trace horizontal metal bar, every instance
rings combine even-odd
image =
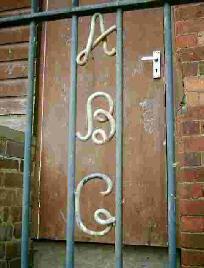
[[[142,9],[146,8],[159,7],[164,5],[165,0],[128,0],[126,1],[119,1],[107,3],[92,5],[88,5],[82,6],[63,9],[61,10],[40,12],[32,14],[2,18],[0,20],[0,27],[5,27],[21,25],[25,25],[30,23],[33,21],[39,22],[57,20],[66,18],[70,18],[74,15],[80,16],[84,16],[91,15],[96,12],[105,13],[109,13],[116,12],[117,8],[121,8],[125,11],[135,9]],[[173,5],[177,4],[196,3],[199,1],[193,0],[169,0],[169,4]]]

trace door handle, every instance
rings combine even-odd
[[[162,77],[161,76],[161,55],[160,51],[153,51],[153,55],[151,56],[145,56],[140,59],[143,61],[153,61],[153,77],[154,79]]]

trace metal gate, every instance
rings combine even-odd
[[[176,268],[176,220],[174,162],[174,122],[173,79],[171,15],[171,5],[185,3],[194,1],[166,1],[152,0],[112,1],[108,3],[85,6],[80,6],[77,0],[73,0],[72,7],[56,11],[38,12],[39,5],[38,0],[32,0],[32,14],[0,19],[0,27],[4,27],[30,24],[29,68],[28,77],[28,99],[27,122],[25,139],[24,168],[23,207],[22,217],[23,221],[22,227],[21,268],[28,268],[29,222],[30,190],[31,158],[32,129],[33,113],[33,105],[35,81],[35,57],[36,45],[35,40],[37,23],[44,21],[57,20],[65,18],[72,18],[71,64],[71,84],[69,94],[69,114],[68,127],[69,131],[68,140],[68,204],[67,208],[66,251],[66,268],[74,267],[74,245],[75,219],[80,229],[92,235],[102,235],[110,230],[112,227],[116,229],[115,236],[115,264],[117,268],[123,267],[122,240],[123,231],[122,220],[122,205],[123,201],[122,192],[122,159],[123,154],[122,150],[123,138],[123,27],[122,20],[124,11],[155,7],[164,7],[165,64],[166,86],[166,125],[167,147],[167,166],[168,188],[168,235],[169,257],[169,268]],[[82,140],[91,139],[97,144],[102,144],[111,139],[116,134],[116,159],[115,208],[116,206],[115,215],[111,215],[106,209],[100,209],[95,212],[95,220],[100,224],[105,226],[104,231],[96,233],[89,230],[83,225],[80,217],[79,198],[81,189],[86,182],[96,178],[105,181],[108,189],[101,194],[106,195],[110,193],[112,189],[112,180],[105,174],[94,173],[84,177],[75,190],[75,159],[76,137]],[[103,92],[99,92],[90,96],[87,106],[88,122],[88,135],[82,136],[78,131],[76,134],[76,107],[77,85],[77,64],[85,64],[88,59],[88,54],[99,41],[103,41],[104,52],[107,54],[116,53],[116,119],[113,118],[113,105],[112,100],[109,95]],[[93,21],[98,17],[101,22],[101,35],[99,40],[94,41],[91,35],[86,48],[82,53],[78,55],[78,17],[92,15]],[[99,96],[105,97],[109,104],[109,111],[105,111],[101,109],[96,110],[93,116],[102,122],[108,120],[110,124],[110,132],[108,138],[104,132],[99,129],[93,129],[91,112],[90,107],[92,100]],[[102,13],[116,13],[116,25],[108,31],[103,30]],[[150,57],[144,57],[143,60],[153,60],[153,75],[156,79],[159,75],[160,61],[159,53],[157,51]],[[116,51],[109,51],[107,47],[106,36],[115,29],[117,33],[116,40]]]

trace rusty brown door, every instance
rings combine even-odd
[[[146,245],[165,246],[167,239],[166,227],[167,223],[167,211],[165,166],[165,106],[164,71],[163,8],[149,9],[125,12],[123,16],[124,30],[124,89],[123,100],[124,104],[123,177],[123,202],[124,214],[123,219],[124,243],[131,245]],[[39,121],[38,142],[39,146],[38,155],[38,172],[35,177],[39,180],[39,195],[40,207],[34,210],[35,222],[35,236],[40,238],[60,240],[65,238],[65,229],[67,190],[67,184],[68,96],[68,89],[70,85],[70,55],[71,21],[67,19],[59,21],[44,23],[42,28],[39,94]],[[77,116],[77,130],[84,134],[87,132],[86,106],[88,97],[96,91],[102,91],[108,93],[115,102],[115,57],[109,57],[103,53],[102,44],[95,48],[90,56],[88,65],[78,67]],[[83,142],[77,139],[76,150],[76,185],[84,177],[92,173],[101,173],[109,175],[113,182],[115,181],[115,137],[102,146],[96,145],[90,140]],[[98,208],[106,208],[115,216],[115,192],[104,198],[100,193],[104,188],[103,182],[97,180],[89,183],[84,187],[80,202],[83,223],[90,229],[101,230],[94,220],[94,211]],[[146,55],[152,55],[153,51],[161,51],[161,79],[153,79],[151,62],[144,62],[140,59]],[[81,241],[114,243],[114,229],[104,237],[92,237],[83,233],[76,227],[75,241]],[[79,52],[86,47],[89,30],[90,17],[79,18]],[[53,1],[44,2],[44,10],[50,10],[67,6],[67,0]],[[115,14],[104,15],[106,29],[115,24]],[[108,37],[108,47],[111,48],[116,46],[115,32]],[[107,110],[105,100],[95,100],[93,109],[99,106]],[[96,1],[81,1],[81,4],[96,3]],[[96,36],[100,33],[97,25]],[[104,127],[108,132],[108,126]]]

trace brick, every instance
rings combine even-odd
[[[12,205],[14,206],[1,207],[0,210],[0,216],[4,222],[13,222],[11,223],[21,222],[22,214],[22,210],[21,206],[16,206]]]
[[[1,207],[2,211],[1,209],[1,216],[3,221],[6,222],[8,221],[8,215],[9,207]]]
[[[20,206],[12,206],[14,207],[10,207],[7,213],[8,213],[8,217],[7,215],[8,220],[14,223],[19,222],[22,220],[22,207]]]
[[[180,236],[181,246],[185,248],[198,249],[204,249],[204,234],[196,234],[182,233]]]
[[[204,17],[204,5],[201,3],[194,5],[188,5],[176,7],[175,12],[175,19],[178,20],[186,20],[196,18],[196,19],[200,17]]]
[[[201,155],[201,165],[204,166],[204,152],[202,152]]]
[[[4,207],[0,207],[0,224],[4,221],[3,217],[4,219],[3,211]]]
[[[13,189],[0,188],[0,206],[14,206],[16,203],[16,191]]]
[[[0,99],[0,115],[7,115],[11,114],[22,115],[26,114],[27,100],[26,98],[2,98],[4,99]]]
[[[182,264],[187,265],[191,265],[189,266],[194,265],[204,265],[204,251],[198,250],[184,250],[184,248],[181,252],[181,258]]]
[[[0,172],[0,187],[4,186],[5,174],[4,172]]]
[[[185,116],[185,121],[188,120],[197,120],[204,119],[204,107],[200,106],[201,107],[189,107],[187,108],[187,112]]]
[[[184,79],[184,87],[186,91],[187,91],[194,92],[192,91],[199,92],[204,92],[204,78],[196,77],[187,77],[185,78]]]
[[[23,172],[24,170],[24,160],[22,160],[20,164],[20,171]]]
[[[12,260],[8,262],[8,268],[21,268],[21,259],[19,258],[15,258],[17,259],[12,259]]]
[[[4,28],[0,29],[0,44],[9,44],[13,43],[28,42],[29,40],[29,27],[27,26],[21,26],[19,27],[14,27]]]
[[[189,92],[185,95],[187,95],[187,103],[188,107],[204,106],[204,93],[190,92]]]
[[[18,160],[10,159],[0,158],[0,169],[14,169],[18,170],[19,168],[19,162]]]
[[[16,198],[15,202],[16,207],[17,206],[21,206],[22,204],[22,189],[18,189],[20,188],[16,189],[16,193],[15,200]]]
[[[194,216],[198,215],[199,216],[204,215],[204,201],[202,200],[192,200],[182,199],[179,201],[180,213],[181,215],[188,216]]]
[[[177,59],[181,61],[181,62],[188,61],[199,61],[204,60],[204,47],[196,47],[194,48],[187,48],[179,49],[177,52]]]
[[[4,242],[0,242],[0,259],[3,258],[4,258],[5,254],[5,243]],[[1,267],[1,266],[0,265],[0,267]]]
[[[189,76],[197,76],[198,72],[198,62],[189,62],[187,63],[183,63],[182,66],[182,72],[184,77]]]
[[[204,217],[190,217],[185,216],[181,217],[181,219],[182,227],[181,228],[183,232],[204,232]]]
[[[182,131],[183,135],[189,135],[200,134],[200,121],[185,121],[187,122],[183,122],[182,125]]]
[[[182,21],[176,22],[176,34],[186,34],[198,32],[204,31],[204,18],[200,18],[196,19],[191,19],[186,21]]]
[[[200,166],[201,164],[201,153],[195,152],[191,152],[193,153],[188,153],[180,154],[179,159],[180,157],[180,165],[181,167],[186,166]]]
[[[24,144],[22,143],[18,143],[13,141],[9,141],[8,139],[7,144],[7,149],[6,153],[8,156],[12,156],[20,158],[24,158]]]
[[[4,222],[0,224],[0,241],[8,241],[12,240],[13,234],[13,225],[9,224],[11,223],[6,223]]]
[[[204,105],[204,93],[199,93],[199,106]]]
[[[6,258],[7,260],[15,258],[20,256],[20,241],[8,241],[10,242],[6,242],[6,251],[5,249],[6,254]]]
[[[182,136],[183,134],[183,122],[180,123],[177,119],[178,118],[174,118],[176,119],[176,128],[175,129],[176,133],[176,137],[178,138]]]
[[[21,188],[22,188],[23,184],[23,175],[20,173],[15,173],[7,172],[6,174],[5,172],[4,186],[6,187]]]
[[[2,46],[0,46],[0,62],[3,61],[23,60],[29,59],[28,58],[28,43],[22,43],[24,44],[18,43],[20,44],[14,44]]]
[[[14,226],[14,236],[16,239],[20,239],[21,237],[21,232],[22,224],[20,223],[15,223]]]
[[[192,34],[188,35],[182,36],[177,36],[176,39],[176,47],[179,48],[189,48],[197,46],[197,42],[198,42],[197,38],[197,34]]]
[[[201,266],[191,266],[181,265],[181,268],[201,268]]]
[[[14,9],[21,8],[30,7],[30,1],[28,0],[20,0],[16,1],[10,0],[6,0],[8,1],[4,1],[1,3],[0,10],[0,11]]]
[[[4,260],[0,260],[0,268],[8,268],[7,263],[8,262]]]
[[[200,33],[198,33],[198,46],[204,46],[204,33],[202,32]],[[204,28],[204,27],[203,26],[203,28]]]
[[[199,64],[199,75],[202,75],[203,77],[204,73],[204,61],[200,61]]]
[[[204,106],[204,93],[194,92],[188,92],[186,93],[187,99],[187,106],[190,107],[197,107]]]
[[[177,139],[177,152],[180,153],[184,153],[184,144],[183,140],[179,139],[178,141]]]
[[[3,221],[4,223],[4,207],[0,207],[0,225]]]
[[[204,197],[204,183],[195,183],[191,184],[183,184],[179,185],[179,198],[183,199],[187,199],[191,198],[196,199]]]
[[[9,62],[6,62],[0,63],[0,80],[4,80],[16,78],[26,78],[28,75],[28,65],[27,61],[13,61]]]
[[[6,151],[6,139],[4,138],[0,138],[0,155],[5,155]]]
[[[28,81],[25,77],[25,79],[18,79],[10,80],[0,81],[0,97],[9,97],[22,96],[27,95],[28,85]]]
[[[176,119],[176,125],[181,124],[183,122],[190,121],[195,119],[196,120],[200,120],[197,118],[193,118],[188,116],[188,110],[191,109],[196,109],[199,107],[191,107],[187,106],[185,110],[184,109],[183,113],[178,114],[175,119]],[[181,132],[181,128],[180,126],[180,131],[178,135],[176,132],[176,136],[178,137],[181,137],[182,136]]]
[[[184,144],[184,148],[185,152],[199,152],[204,151],[204,136],[197,136],[195,137],[185,137],[183,138]]]
[[[180,35],[184,33],[184,29],[188,28],[189,27],[191,22],[188,20],[186,21],[176,21],[175,26],[176,31],[176,35]]]
[[[199,94],[196,92],[188,92],[186,93],[187,105],[189,107],[194,107],[199,106]]]
[[[202,120],[200,124],[201,124],[201,133],[204,134],[204,122]]]

